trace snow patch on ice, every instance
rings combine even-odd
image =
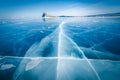
[[[26,71],[31,69],[35,67],[42,61],[44,60],[36,59],[32,59],[26,66]]]
[[[13,64],[3,64],[5,65],[1,65],[0,70],[4,70],[9,69],[15,67]]]

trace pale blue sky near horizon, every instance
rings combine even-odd
[[[98,14],[105,13],[109,13],[120,12],[120,0],[115,0],[117,1],[113,0],[0,0],[0,13],[3,14],[13,15],[30,16],[42,16],[40,15],[44,12],[48,12],[49,14],[56,15],[74,15],[76,16],[81,15]]]

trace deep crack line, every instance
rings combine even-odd
[[[73,42],[74,41],[67,36],[68,35],[63,34],[66,38],[72,42],[73,45],[74,44],[78,50],[82,53],[83,57],[88,63],[91,68],[94,72],[98,79],[98,80],[102,80],[101,79],[98,74],[97,72],[90,61],[88,60],[83,51],[79,48],[75,42]]]
[[[65,23],[66,22],[62,22],[59,26],[58,41],[58,48],[57,55],[58,59],[57,63],[57,78],[56,76],[57,79],[55,80],[59,80],[59,72],[60,68],[59,70],[60,66],[60,59],[58,58],[62,57],[60,56],[61,52],[62,38],[62,33],[63,35],[62,27]]]
[[[66,35],[63,33],[62,27],[65,23],[66,22],[62,22],[59,26],[59,30],[58,39],[58,51],[57,56],[58,56],[57,69],[57,80],[59,80],[59,74],[60,62],[59,58],[61,57],[60,54],[61,54],[61,50],[62,40],[62,36],[65,36],[71,43],[72,41],[72,45],[73,43],[80,52],[83,56],[83,57],[88,63],[91,68],[94,72],[96,76],[98,79],[98,80],[102,80],[101,79],[98,74],[97,72],[90,61],[88,60],[83,51],[79,48],[75,42]]]

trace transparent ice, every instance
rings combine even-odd
[[[14,74],[13,80],[17,80],[26,79],[33,80],[34,78],[38,80],[48,80],[52,79],[59,80],[74,80],[78,79],[91,80],[102,80],[93,64],[92,65],[92,61],[88,59],[85,55],[84,51],[67,35],[65,31],[66,27],[66,25],[65,27],[66,22],[61,22],[57,29],[52,33],[44,38],[40,43],[36,43],[26,52],[25,57],[32,57],[34,58],[30,60],[32,61],[27,61],[23,59],[23,60],[20,64],[20,65],[16,71],[15,76]],[[32,75],[31,79],[26,77],[30,75]],[[104,61],[103,61],[100,63],[104,64]],[[113,55],[109,54],[109,55],[114,56],[116,55]],[[55,73],[54,71],[53,69],[55,69]],[[48,66],[47,68],[44,67]],[[99,54],[102,55],[102,53]],[[37,78],[34,77],[37,76]],[[45,68],[45,70],[43,69]],[[53,74],[54,72],[54,76]],[[79,63],[76,63],[77,62]]]
[[[26,22],[15,22],[15,25],[23,25],[19,28],[25,29],[30,28],[30,30],[26,32],[29,34],[27,36],[24,31],[19,33],[13,34],[19,43],[19,41],[24,41],[22,42],[21,43],[22,47],[18,47],[18,52],[16,47],[13,48],[15,54],[21,54],[23,48],[25,48],[24,45],[29,45],[28,43],[23,40],[28,36],[32,36],[37,33],[34,32],[39,32],[42,34],[48,33],[50,29],[51,33],[50,34],[46,34],[46,36],[42,38],[42,40],[35,41],[26,51],[24,56],[20,57],[21,56],[1,56],[0,59],[0,71],[3,72],[7,70],[11,70],[15,68],[15,72],[13,73],[12,80],[118,80],[120,79],[119,75],[120,75],[119,69],[120,71],[120,56],[111,52],[103,47],[104,44],[108,43],[110,43],[106,45],[113,46],[114,46],[111,41],[115,37],[117,36],[118,40],[120,36],[119,31],[117,34],[118,26],[115,32],[111,29],[108,24],[106,24],[108,20],[102,19],[104,20],[89,19],[82,19],[82,18],[75,21],[65,20],[59,21],[59,25],[57,26],[53,29],[53,28],[56,23],[54,24],[52,22],[41,22],[46,24],[46,26],[45,26],[41,24],[40,28],[36,28],[32,27],[32,28],[24,26],[25,23],[28,23]],[[5,38],[9,36],[4,36],[1,38]],[[7,32],[9,33],[3,34],[6,35],[12,32]],[[38,35],[35,38],[43,35]],[[116,22],[112,24],[119,24]],[[110,25],[112,25],[111,21],[110,23],[109,21]],[[52,25],[49,25],[49,23],[52,23]],[[20,37],[16,35],[20,35],[22,37]],[[112,27],[115,28],[115,25]],[[95,23],[99,23],[98,25]]]

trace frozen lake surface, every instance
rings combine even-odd
[[[45,21],[41,20],[43,19],[37,20],[33,20],[27,19],[23,20],[17,19],[4,19],[6,20],[1,19],[0,22],[0,76],[1,80],[9,80],[7,79],[14,80],[120,80],[120,46],[120,18],[59,18],[55,19],[49,19]],[[8,77],[5,76],[7,75]]]

